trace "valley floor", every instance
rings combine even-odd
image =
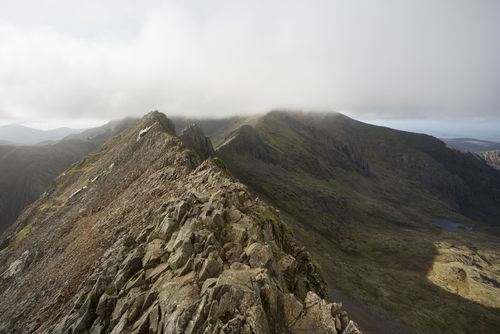
[[[294,233],[310,250],[321,266],[329,286],[330,297],[344,302],[346,308],[359,322],[366,333],[463,333],[473,329],[478,333],[493,333],[500,323],[499,305],[500,301],[500,253],[498,249],[499,239],[496,235],[482,231],[463,231],[449,232],[436,229],[393,229],[385,230],[366,225],[363,230],[355,228],[357,233],[349,233],[348,240],[335,245],[327,233],[319,233],[311,229],[305,230],[301,224],[282,213]]]

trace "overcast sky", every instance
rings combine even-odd
[[[131,115],[141,115],[156,108],[170,115],[203,116],[219,116],[259,112],[279,108],[342,111],[364,120],[416,121],[463,122],[498,122],[500,111],[500,0],[416,0],[274,1],[266,0],[230,1],[58,0],[0,0],[0,122],[19,121],[84,124]]]

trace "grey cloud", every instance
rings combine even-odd
[[[311,110],[346,110],[353,116],[364,118],[494,117],[500,112],[500,2],[494,0],[312,1],[116,1],[85,1],[69,6],[67,1],[29,2],[5,0],[0,5],[0,119],[76,118],[105,119],[141,114],[151,109],[158,109],[175,115],[222,116],[239,113],[261,112],[272,108],[301,108]]]

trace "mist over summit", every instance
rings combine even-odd
[[[360,119],[411,118],[442,119],[452,121],[456,117],[498,117],[500,106],[499,58],[500,5],[495,1],[406,1],[352,2],[319,0],[314,2],[290,1],[285,4],[275,1],[254,1],[250,3],[223,1],[208,4],[201,1],[140,1],[87,1],[70,6],[65,1],[53,0],[50,7],[29,0],[29,12],[18,2],[4,0],[0,6],[0,43],[3,51],[0,67],[4,69],[0,81],[0,119],[87,118],[108,120],[129,116],[140,117],[146,108],[163,110],[174,116],[219,117],[260,112],[273,109],[338,110]]]
[[[500,323],[500,2],[495,0],[357,0],[252,0],[163,0],[72,0],[1,0],[0,5],[0,287],[0,334],[175,334],[430,334],[497,333]]]

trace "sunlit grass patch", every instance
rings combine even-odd
[[[28,235],[31,233],[33,226],[33,224],[31,223],[27,225],[24,228],[16,234],[16,241],[20,241],[24,239]]]

